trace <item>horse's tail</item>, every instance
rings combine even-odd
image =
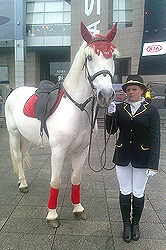
[[[25,149],[24,146],[24,142],[25,138],[22,136],[21,135],[20,142],[20,150],[22,154],[22,166],[24,170],[25,166],[28,166],[30,168],[32,167],[31,163],[31,159],[28,151],[28,148]],[[15,175],[18,176],[19,174],[18,165],[17,160],[14,154],[14,150],[10,139],[10,152],[13,165]]]

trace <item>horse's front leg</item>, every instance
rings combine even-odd
[[[58,197],[61,181],[61,175],[64,158],[64,154],[58,150],[52,149],[51,160],[52,173],[51,177],[50,188],[50,196],[48,202],[48,209],[49,211],[46,218],[49,226],[52,227],[57,228],[60,224],[58,219],[58,215],[56,210],[58,201]]]
[[[84,208],[81,203],[81,179],[83,164],[84,164],[87,153],[87,149],[83,151],[83,152],[75,154],[72,155],[72,174],[71,178],[72,188],[71,197],[72,203],[74,207],[73,211],[75,219],[87,219],[87,217]]]

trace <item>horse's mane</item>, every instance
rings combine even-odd
[[[80,48],[76,54],[76,55],[73,62],[68,74],[67,75],[64,81],[64,86],[67,91],[70,89],[75,89],[75,88],[77,85],[78,81],[80,77],[80,73],[83,69],[86,56],[90,54],[91,55],[93,56],[96,52],[96,47],[94,46],[90,46],[84,41]],[[111,55],[117,57],[119,56],[119,53],[115,46],[113,44],[113,51],[111,51]],[[99,56],[100,52],[104,53],[102,51],[98,51],[97,53]],[[104,57],[104,54],[103,55]]]
[[[87,43],[85,41],[81,46],[77,53],[76,54],[76,55],[73,62],[68,74],[67,75],[65,79],[64,84],[66,90],[69,90],[69,88],[73,88],[75,87],[77,82],[78,82],[78,78],[80,77],[80,71],[82,70],[85,58],[85,48],[87,47]]]

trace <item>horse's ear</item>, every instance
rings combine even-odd
[[[117,21],[115,24],[109,32],[107,33],[106,38],[111,42],[114,38],[116,34],[117,30]]]
[[[84,40],[88,43],[90,43],[92,40],[92,36],[88,30],[83,22],[81,20],[81,34]]]

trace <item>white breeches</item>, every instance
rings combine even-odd
[[[144,192],[145,188],[148,178],[146,175],[146,169],[135,168],[130,164],[127,166],[120,166],[116,165],[116,172],[119,184],[120,190],[123,195],[127,195],[133,193],[134,196],[138,198],[140,198],[144,196]]]

